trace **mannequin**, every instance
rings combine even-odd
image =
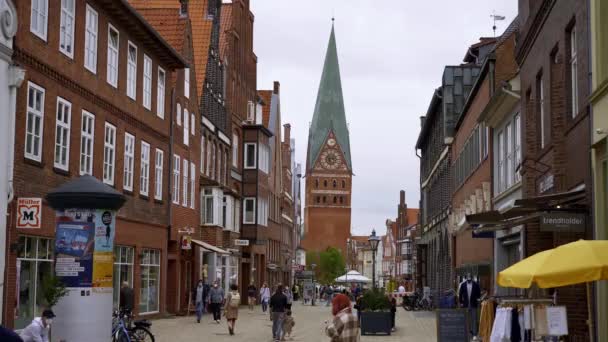
[[[472,336],[476,336],[478,323],[477,318],[477,313],[478,301],[481,295],[481,292],[479,284],[473,280],[472,275],[468,273],[465,281],[461,283],[459,288],[458,295],[460,307],[467,309],[467,314],[469,322],[469,330]]]

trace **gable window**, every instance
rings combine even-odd
[[[576,27],[573,26],[569,34],[570,55],[570,59],[569,63],[571,80],[570,85],[570,89],[572,117],[574,118],[578,113],[578,77],[577,73],[578,67],[577,46],[577,42]]]
[[[119,32],[111,25],[109,25],[108,30],[108,40],[107,63],[107,82],[116,88],[117,88],[118,74],[118,67],[119,45]]]
[[[129,41],[128,44],[128,53],[127,58],[128,62],[127,71],[127,95],[131,98],[135,100],[136,96],[137,70],[137,47]]]
[[[237,134],[235,133],[233,133],[232,146],[232,166],[236,168],[238,168],[238,158],[239,154],[238,153],[239,139]]]
[[[156,149],[155,154],[155,193],[154,197],[158,200],[162,200],[163,178],[163,173],[164,153],[161,149]]]
[[[161,68],[159,66],[158,70],[157,91],[157,114],[160,118],[164,118],[165,110],[165,80],[166,76],[165,71]]]
[[[93,159],[94,127],[95,116],[91,113],[83,110],[82,114],[81,137],[80,165],[80,175],[89,174],[87,175],[92,175]]]
[[[244,198],[243,201],[243,223],[246,224],[255,224],[255,217],[256,199],[254,198]]]
[[[47,34],[48,12],[48,0],[31,0],[31,15],[30,28],[31,32],[37,36],[45,41],[47,40]]]
[[[183,126],[183,142],[185,145],[189,145],[189,129],[190,131],[189,124],[189,116],[188,111],[185,107],[183,110],[184,117],[183,120],[184,125]]]
[[[195,166],[194,162],[191,162],[190,165],[190,207],[195,210],[195,203],[196,177],[196,173]]]
[[[190,68],[185,68],[184,71],[184,96],[187,98],[189,98],[190,90]]]
[[[180,190],[180,181],[181,181],[180,177],[181,161],[179,156],[174,154],[173,159],[173,183],[172,196],[172,200],[174,204],[179,204]]]
[[[70,135],[71,115],[71,103],[59,97],[57,99],[56,123],[55,140],[55,150],[54,167],[67,171],[69,168]]]
[[[254,143],[245,143],[244,159],[244,168],[247,169],[255,169],[256,167],[256,144]]]
[[[60,33],[60,46],[59,44],[60,51],[70,58],[73,58],[74,36],[74,20],[75,4],[75,0],[62,0],[61,3]]]
[[[182,170],[183,174],[183,187],[182,192],[183,190],[182,199],[182,205],[186,207],[188,207],[189,185],[189,162],[188,160],[184,158],[183,161],[183,166]]]
[[[115,165],[115,159],[116,137],[116,127],[111,124],[106,122],[105,127],[104,150],[103,178],[103,182],[110,185],[114,185]]]
[[[336,188],[337,186],[337,181],[334,179],[332,183],[333,183],[333,188]]]
[[[127,190],[132,191],[133,187],[134,158],[135,138],[134,136],[128,133],[125,133],[125,141],[124,162],[123,185],[124,189]]]
[[[85,68],[95,74],[96,73],[97,55],[97,46],[98,24],[98,15],[96,11],[91,7],[87,3],[86,8],[86,22],[85,45],[85,49],[84,64]]]
[[[148,56],[144,54],[144,76],[143,103],[144,107],[149,110],[151,109],[151,100],[152,92],[151,94],[152,88],[151,90],[152,84],[152,60]]]
[[[43,125],[44,111],[45,89],[31,82],[28,82],[28,96],[26,122],[25,156],[25,157],[37,161],[41,161],[42,151]]]
[[[150,155],[150,145],[142,140],[141,146],[141,150],[140,173],[140,194],[147,196],[149,191],[149,177]]]

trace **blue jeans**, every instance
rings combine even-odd
[[[196,312],[197,320],[200,321],[202,316],[203,316],[204,308],[204,303],[202,302],[197,302],[196,305]]]
[[[331,295],[327,294],[329,295],[326,295],[326,306],[329,306],[331,303],[333,298],[333,294]]]
[[[283,335],[282,329],[284,318],[285,313],[283,312],[273,312],[272,315],[273,323],[272,327],[273,339],[276,340],[280,340],[282,337],[282,333]]]
[[[477,312],[477,308],[467,308],[467,314],[469,321],[469,329],[472,336],[477,336],[478,332],[477,327],[478,323]]]
[[[266,312],[268,307],[268,300],[266,299],[262,299],[262,308],[263,312]]]

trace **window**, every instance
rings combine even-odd
[[[117,88],[118,74],[118,67],[119,45],[119,35],[118,31],[111,26],[113,25],[109,25],[108,32],[108,41],[107,64],[107,82],[113,86]]]
[[[133,182],[134,160],[135,137],[129,133],[125,133],[125,140],[124,163],[123,188],[126,190],[133,191]]]
[[[96,73],[97,55],[97,46],[98,24],[98,15],[96,11],[91,7],[87,3],[86,8],[86,22],[85,45],[85,51],[84,64],[85,68],[95,74]]]
[[[140,269],[141,275],[140,282],[139,314],[158,312],[159,310],[160,282],[160,251],[152,249],[143,249],[140,264]]]
[[[205,155],[206,157],[205,150],[205,144],[206,138],[203,134],[201,137],[201,142],[200,149],[201,153],[200,162],[200,173],[203,174],[205,169]]]
[[[183,142],[185,145],[189,145],[189,116],[188,111],[184,106],[183,112],[184,116],[183,121],[184,124],[183,129]]]
[[[191,161],[190,168],[190,207],[195,210],[195,200],[196,180],[197,176],[196,178],[195,164]]]
[[[210,176],[212,179],[216,179],[215,169],[216,165],[216,146],[214,142],[211,146],[211,165]]]
[[[258,201],[258,205],[257,222],[259,225],[266,226],[268,225],[269,207],[269,202],[267,198],[260,197]]]
[[[539,100],[538,103],[538,112],[540,116],[540,149],[544,148],[546,143],[547,134],[545,125],[546,125],[547,118],[545,118],[544,101],[544,85],[542,75],[537,79],[537,92]]]
[[[315,184],[315,188],[318,188],[319,186],[319,180],[317,179],[316,178],[314,182]]]
[[[150,155],[150,145],[142,140],[141,145],[141,152],[140,175],[140,194],[147,196],[149,188],[149,177]]]
[[[55,142],[55,148],[54,167],[67,171],[68,171],[69,167],[70,136],[71,114],[71,103],[59,97],[57,99],[56,121]]]
[[[18,283],[21,284],[18,290],[19,301],[17,311],[18,315],[15,320],[15,328],[20,329],[24,328],[47,307],[44,298],[42,284],[50,277],[54,275],[53,265],[54,259],[54,242],[50,239],[20,236],[19,243],[20,248],[17,257],[17,266],[20,271],[18,275]]]
[[[218,226],[222,224],[222,220],[223,200],[224,197],[222,189],[216,187],[212,188],[204,188],[201,194],[201,221],[203,225],[216,225]]]
[[[47,40],[47,32],[48,10],[48,0],[31,0],[31,17],[30,28],[31,32],[37,36],[45,41]]]
[[[237,199],[235,199],[234,204],[234,211],[233,209],[234,217],[234,225],[235,229],[234,230],[235,232],[239,232],[240,230],[240,213],[241,205],[239,200]]]
[[[337,186],[337,181],[334,179],[332,183],[333,183],[333,188],[336,188]]]
[[[234,216],[233,212],[234,208],[234,198],[231,196],[223,196],[222,217],[222,226],[227,230],[234,230]]]
[[[166,75],[163,69],[159,67],[158,69],[157,92],[157,114],[160,118],[164,118],[165,110],[165,87]]]
[[[209,139],[207,142],[206,152],[207,150],[206,161],[206,166],[207,164],[206,171],[206,176],[209,177],[210,175],[211,154],[211,142]]]
[[[89,174],[87,175],[92,175],[93,161],[94,126],[95,117],[93,114],[83,110],[82,114],[81,137],[80,164],[80,175]]]
[[[42,153],[43,126],[44,110],[45,90],[32,82],[28,82],[28,95],[26,123],[25,157],[32,160],[41,161]]]
[[[127,70],[127,95],[131,98],[135,100],[136,98],[137,69],[137,47],[129,41],[128,44],[128,52],[127,59],[128,63]]]
[[[223,163],[223,167],[224,171],[222,175],[223,177],[223,184],[227,186],[227,182],[228,168],[227,169],[229,155],[228,152],[228,150],[226,148],[224,155]]]
[[[510,122],[505,129],[505,152],[506,156],[505,161],[505,188],[509,188],[512,185],[513,181],[512,177],[513,173],[513,155],[512,126]]]
[[[232,166],[236,168],[238,168],[238,161],[239,151],[238,153],[239,140],[238,135],[235,133],[233,133],[232,146]]]
[[[340,204],[343,204],[344,203],[344,199],[343,196],[340,196],[339,199]]]
[[[219,182],[221,182],[222,173],[221,170],[221,159],[222,157],[221,146],[222,145],[218,144],[217,148],[216,163],[217,161],[216,170],[217,174],[215,179]]]
[[[183,187],[182,192],[183,190],[182,199],[182,205],[186,207],[188,207],[189,185],[189,164],[188,160],[184,158],[183,161]]]
[[[195,135],[195,127],[196,129],[195,122],[195,115],[192,111],[190,118],[190,133],[193,135]]]
[[[571,80],[570,89],[572,117],[574,118],[578,113],[578,77],[577,72],[578,66],[576,34],[576,29],[573,25],[569,35],[570,55],[570,59],[569,63]]]
[[[262,144],[260,145],[259,154],[259,167],[260,171],[261,171],[268,174],[269,170],[269,148],[266,144]]]
[[[60,33],[60,43],[59,48],[62,53],[71,58],[73,58],[74,39],[74,20],[75,4],[75,0],[62,0],[61,3]]]
[[[327,180],[324,180],[323,182],[323,186],[326,188],[328,185]]]
[[[180,190],[180,181],[181,181],[180,177],[181,161],[179,156],[174,154],[173,159],[173,183],[172,200],[174,204],[179,204]]]
[[[323,196],[322,198],[322,202],[325,203],[326,203],[326,196]]]
[[[190,88],[190,68],[185,68],[184,71],[184,96],[187,98],[189,98]]]
[[[156,148],[155,157],[155,199],[162,200],[163,178],[164,151]]]
[[[255,217],[256,199],[254,198],[244,198],[243,201],[244,212],[243,213],[243,223],[246,224],[255,224]]]
[[[151,100],[152,92],[151,94],[152,88],[151,90],[152,84],[152,60],[148,56],[144,54],[144,77],[143,102],[144,107],[150,110],[151,108]]]
[[[181,119],[182,113],[181,104],[179,103],[177,103],[177,110],[176,115],[177,125],[180,126],[182,125],[182,117]]]
[[[114,185],[115,167],[115,159],[116,137],[116,127],[106,122],[105,127],[104,152],[103,179],[104,183],[111,185]]]
[[[337,198],[335,195],[333,198],[333,203],[336,204],[337,202]]]
[[[342,181],[342,188],[345,188],[346,187],[346,183],[343,179]]]
[[[130,287],[133,287],[133,267],[134,249],[133,247],[119,246],[115,246],[114,249],[113,291],[113,309],[115,310],[120,307],[120,290],[122,282],[127,282]]]
[[[516,171],[519,167],[521,163],[521,120],[519,112],[514,118],[514,152],[515,156],[514,171],[515,180],[516,182],[520,180],[520,173]]]
[[[254,143],[245,143],[244,166],[245,169],[255,169],[256,167],[256,144]]]

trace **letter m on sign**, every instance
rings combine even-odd
[[[42,198],[18,198],[17,209],[18,213],[17,218],[17,228],[41,228]]]

